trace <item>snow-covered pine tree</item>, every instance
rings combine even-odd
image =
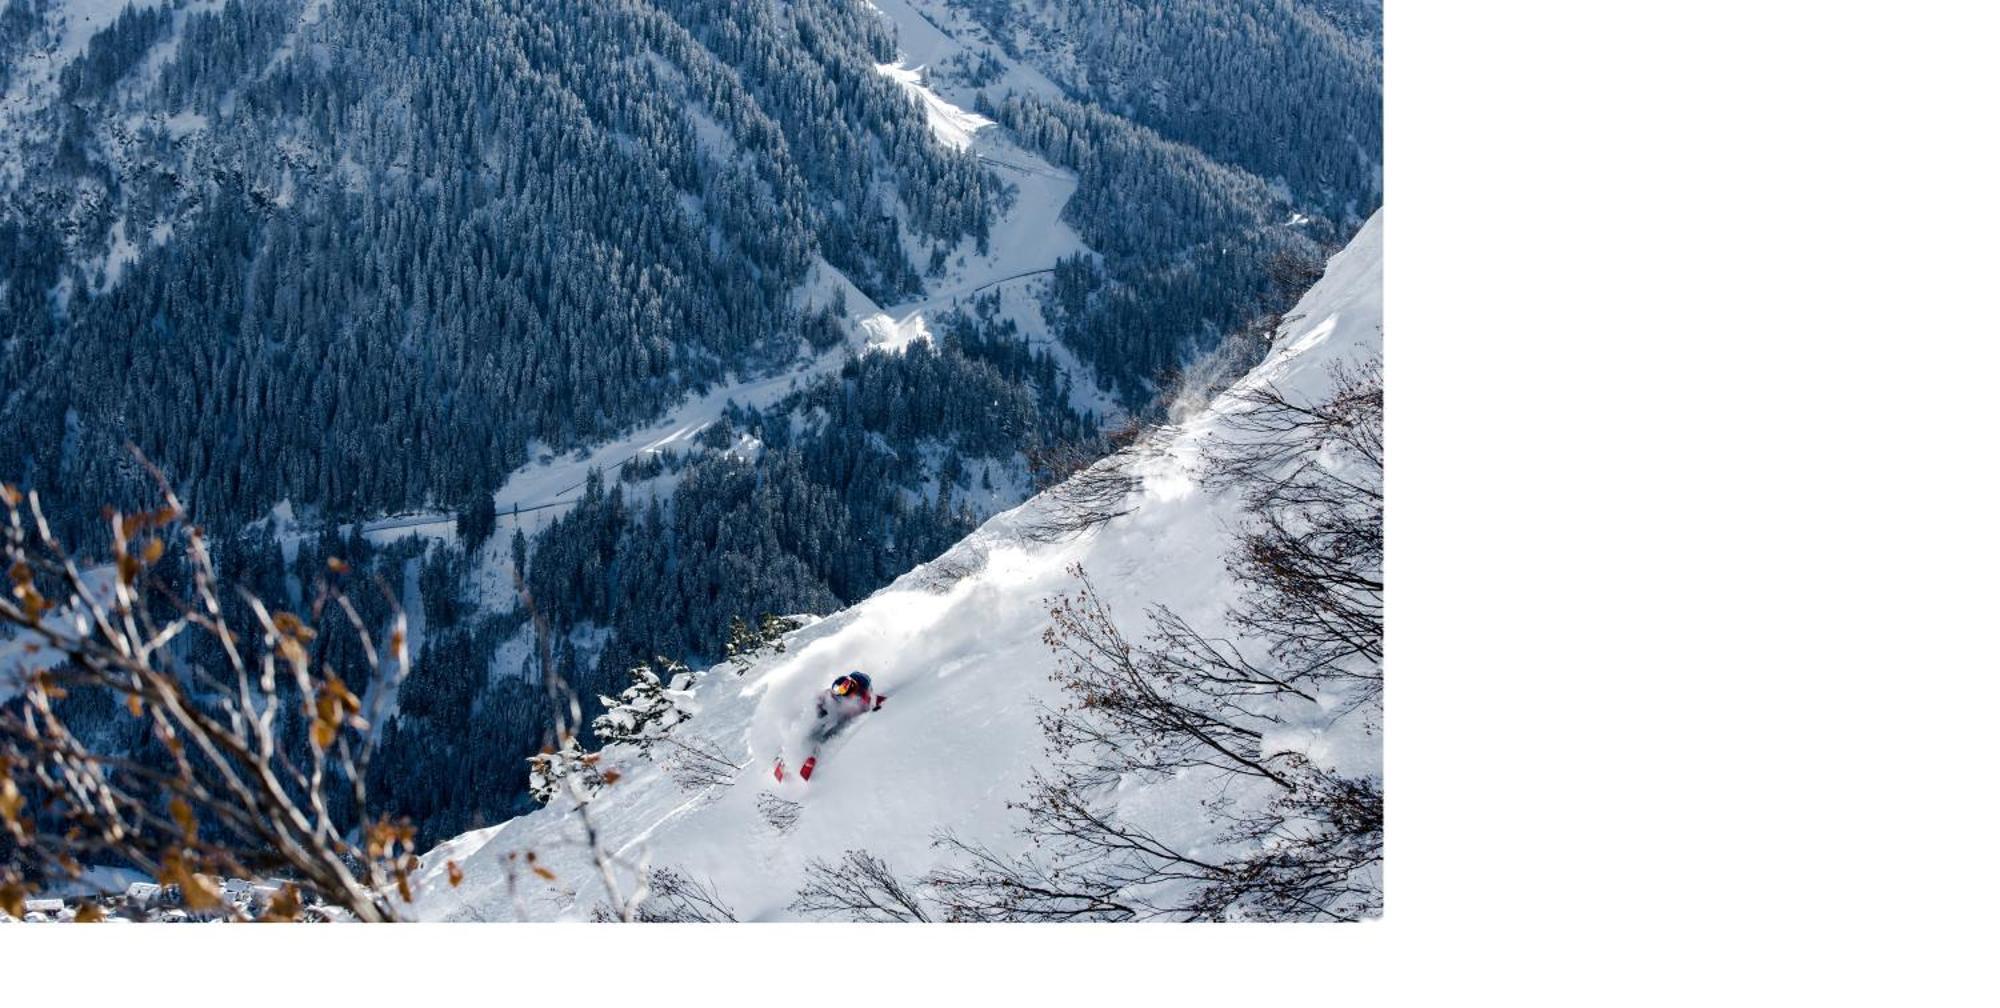
[[[530,757],[529,786],[530,794],[538,804],[547,804],[555,795],[562,782],[569,774],[580,754],[573,740],[558,751],[543,753]]]
[[[681,661],[657,656],[651,661],[630,669],[634,682],[617,698],[599,697],[606,711],[592,722],[592,730],[603,745],[624,744],[635,746],[643,753],[650,753],[652,744],[673,727],[693,716],[693,711],[685,706],[689,700],[694,674]]]
[[[785,653],[785,646],[781,638],[805,625],[804,621],[794,617],[783,617],[768,613],[761,616],[755,630],[740,616],[730,618],[729,638],[725,645],[725,655],[739,676],[759,659],[768,655]]]

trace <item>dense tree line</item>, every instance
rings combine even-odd
[[[1272,262],[1304,256],[1317,259],[1329,230],[1282,227],[1286,205],[1268,181],[1217,163],[1199,151],[1100,110],[1071,101],[1010,94],[996,104],[982,97],[981,107],[1045,157],[1078,173],[1078,188],[1063,215],[1099,255],[1078,254],[1059,261],[1043,311],[1054,332],[1091,366],[1099,382],[1133,408],[1141,408],[1160,390],[1161,380],[1258,314],[1274,309],[1288,293],[1271,282]]]
[[[1026,4],[1005,0],[951,0],[985,26],[1002,47],[1049,74],[1075,98],[1201,150],[1216,160],[1283,183],[1302,205],[1356,226],[1381,203],[1381,5],[1373,0],[1182,0],[1171,3],[1087,0]]]
[[[524,460],[529,440],[568,446],[657,414],[682,393],[786,362],[806,339],[824,345],[824,314],[793,299],[815,255],[886,300],[917,288],[902,230],[946,246],[985,233],[989,200],[977,161],[932,141],[920,108],[872,66],[892,45],[877,21],[838,4],[698,4],[607,10],[589,3],[364,2],[329,6],[316,24],[301,24],[297,3],[231,1],[216,11],[127,16],[68,70],[50,149],[26,144],[30,183],[0,198],[0,253],[7,267],[0,425],[10,446],[0,472],[61,499],[128,500],[143,491],[117,447],[129,438],[170,471],[202,513],[241,522],[287,497],[341,515],[473,501]],[[150,80],[135,71],[177,18],[177,46]],[[141,246],[170,231],[112,281],[115,235]],[[127,108],[153,114],[133,133],[113,121]],[[177,114],[202,124],[189,135],[166,121]]]

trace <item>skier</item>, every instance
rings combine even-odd
[[[887,695],[873,693],[871,679],[862,672],[853,671],[835,679],[829,688],[816,697],[816,720],[808,735],[808,756],[798,770],[801,780],[809,780],[816,766],[818,749],[860,715],[880,709]],[[778,781],[784,781],[786,768],[782,754],[776,761],[773,774]]]

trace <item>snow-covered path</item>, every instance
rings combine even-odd
[[[996,61],[1001,71],[985,90],[990,96],[1014,92],[1054,95],[1060,90],[1037,70],[1018,63],[990,45],[964,41],[940,29],[935,19],[950,17],[947,11],[922,9],[910,0],[872,0],[870,6],[895,25],[900,49],[898,63],[877,67],[912,93],[924,108],[940,141],[971,152],[1016,190],[1010,207],[993,223],[985,255],[966,240],[951,256],[945,276],[929,282],[925,297],[892,307],[867,322],[873,346],[893,350],[928,335],[930,320],[973,297],[998,291],[1001,318],[1012,320],[1025,340],[1049,352],[1072,380],[1072,407],[1106,418],[1120,415],[1115,400],[1096,389],[1088,368],[1049,333],[1040,311],[1037,281],[1051,273],[1058,259],[1091,250],[1061,216],[1077,187],[1076,176],[1012,142],[1004,131],[971,110],[978,92],[924,72],[976,48]],[[977,33],[968,24],[956,26],[968,37]]]
[[[1052,268],[1059,258],[1085,250],[1083,241],[1060,217],[1076,188],[1075,176],[1012,142],[1005,132],[970,110],[978,93],[925,72],[969,51],[969,44],[940,30],[930,16],[908,0],[874,0],[870,4],[895,25],[900,50],[898,63],[877,68],[914,94],[925,108],[934,132],[942,142],[972,152],[1017,190],[1015,204],[993,226],[987,255],[966,255],[964,264],[953,263],[946,278],[930,285],[932,291],[924,299],[892,309],[899,321],[918,311],[933,310],[1000,282]],[[1013,61],[995,49],[981,48],[1004,68],[995,82],[984,89],[991,96],[1008,92],[1057,93],[1056,86],[1037,71]]]

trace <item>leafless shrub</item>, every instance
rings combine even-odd
[[[36,496],[0,486],[7,524],[0,556],[11,586],[0,612],[34,659],[20,675],[19,695],[0,705],[0,834],[15,851],[0,869],[0,909],[14,909],[32,874],[81,876],[85,862],[127,864],[171,889],[188,912],[231,919],[395,921],[414,900],[415,828],[368,811],[367,772],[388,702],[408,665],[403,617],[389,585],[375,581],[394,618],[381,647],[342,585],[350,569],[335,557],[314,587],[306,613],[272,611],[254,596],[222,587],[204,529],[190,522],[165,477],[140,458],[158,485],[163,506],[133,515],[106,511],[112,562],[89,571],[53,534]],[[89,690],[116,698],[164,757],[151,760],[96,741],[67,722],[61,700]],[[558,748],[574,746],[576,698],[549,659],[546,624],[535,620]],[[265,900],[226,900],[219,876],[284,877],[290,881]],[[335,639],[360,656],[368,677],[358,690],[337,675],[329,648]],[[586,807],[580,819],[606,891],[616,893],[611,864]],[[545,880],[556,877],[527,851],[527,867]],[[449,882],[458,885],[463,873],[452,863]]]
[[[1054,679],[1068,701],[1041,716],[1052,770],[1031,780],[1022,811],[1031,852],[1012,857],[947,834],[936,839],[957,861],[925,879],[947,921],[1357,919],[1379,913],[1383,826],[1381,786],[1373,778],[1342,776],[1275,741],[1274,730],[1321,717],[1331,702],[1352,710],[1379,705],[1382,647],[1382,391],[1378,363],[1334,368],[1329,395],[1308,403],[1269,385],[1231,391],[1221,434],[1206,446],[1204,480],[1241,494],[1250,519],[1237,541],[1233,571],[1244,600],[1229,613],[1231,637],[1210,637],[1164,606],[1148,609],[1146,638],[1128,639],[1080,567],[1076,591],[1052,598],[1045,642],[1059,657]],[[1200,805],[1215,835],[1196,851],[1120,816],[1114,792],[1128,780],[1180,778],[1193,771],[1214,784],[1215,796]]]
[[[1274,288],[1273,297],[1282,304],[1297,304],[1326,272],[1327,262],[1323,257],[1293,248],[1287,248],[1273,254],[1266,260],[1265,271]]]
[[[1379,689],[1383,614],[1383,400],[1379,362],[1336,366],[1331,371],[1331,393],[1321,402],[1301,402],[1268,385],[1233,392],[1240,408],[1229,413],[1222,434],[1204,448],[1204,480],[1241,489],[1253,518],[1238,542],[1239,569],[1246,587],[1245,602],[1231,615],[1241,629],[1272,641],[1274,660],[1298,674],[1319,677],[1340,676],[1364,686],[1364,692]]]
[[[733,911],[719,896],[710,882],[698,882],[669,869],[660,868],[648,873],[644,897],[630,913],[622,916],[603,903],[593,909],[592,919],[600,923],[624,920],[648,923],[733,923],[738,921]]]
[[[1045,712],[1040,720],[1051,751],[1064,762],[1081,787],[1108,786],[1135,769],[1161,775],[1199,767],[1258,776],[1284,787],[1284,780],[1261,757],[1262,729],[1275,721],[1267,715],[1229,719],[1240,705],[1224,710],[1212,709],[1182,681],[1185,668],[1199,665],[1198,657],[1138,646],[1126,639],[1081,567],[1070,569],[1081,585],[1075,592],[1050,599],[1051,624],[1043,640],[1059,657],[1059,669],[1052,678],[1071,699],[1070,706]],[[1227,667],[1211,671],[1210,678],[1228,682]]]
[[[945,833],[936,842],[960,855],[960,864],[931,873],[925,880],[949,922],[1189,920],[1357,920],[1380,911],[1381,795],[1374,783],[1337,777],[1289,760],[1292,789],[1248,812],[1217,812],[1225,839],[1244,852],[1221,857],[1197,854],[1120,817],[1096,798],[1101,790],[1065,773],[1033,780],[1029,799],[1014,806],[1027,813],[1026,833],[1034,842],[1033,853],[1010,857]]]
[[[742,769],[742,765],[732,761],[716,740],[682,730],[667,735],[655,743],[663,758],[671,779],[684,790],[694,791],[730,784]]]
[[[1019,528],[1023,537],[1033,542],[1056,542],[1075,537],[1133,510],[1142,481],[1132,470],[1132,458],[1121,453],[1100,459],[1042,494]]]
[[[764,791],[758,795],[758,810],[763,819],[781,834],[788,832],[796,825],[802,810],[800,803],[786,800]]]
[[[936,594],[944,594],[957,584],[980,570],[985,558],[984,552],[969,545],[968,541],[962,541],[941,556],[918,567],[914,573],[916,581],[924,591]]]
[[[52,533],[36,496],[0,487],[7,518],[3,555],[12,591],[0,601],[0,620],[58,663],[23,674],[20,695],[0,709],[0,820],[22,860],[78,877],[87,858],[128,864],[177,889],[188,908],[248,917],[224,901],[214,876],[281,873],[363,921],[390,920],[411,900],[414,830],[406,823],[368,817],[365,778],[382,700],[407,666],[401,613],[383,649],[337,582],[347,567],[332,559],[306,615],[270,611],[256,598],[243,597],[256,626],[247,632],[230,627],[207,538],[160,477],[163,507],[138,514],[107,513],[112,560],[97,586]],[[100,750],[66,723],[57,701],[85,689],[114,695],[168,756],[164,766]],[[331,632],[352,634],[374,684],[358,695],[324,660]],[[14,913],[25,891],[23,871],[0,867],[0,906]],[[180,659],[198,636],[222,656],[220,669]],[[283,721],[296,710],[309,730],[303,754],[284,737]],[[161,576],[171,553],[188,574],[188,591],[177,591]],[[300,900],[295,895],[271,901],[266,917],[296,920]],[[363,710],[363,694],[375,698],[377,708]]]
[[[806,882],[791,905],[791,909],[821,919],[869,923],[928,922],[932,919],[925,910],[921,899],[895,875],[884,862],[865,851],[847,851],[839,865],[816,859],[807,865]]]
[[[1378,368],[1372,365],[1335,371],[1332,394],[1320,403],[1299,403],[1268,387],[1242,390],[1224,436],[1208,449],[1206,477],[1241,491],[1252,519],[1237,543],[1235,571],[1245,599],[1228,616],[1239,637],[1263,645],[1253,660],[1231,639],[1206,636],[1165,606],[1148,610],[1149,633],[1142,642],[1127,638],[1080,567],[1077,591],[1052,598],[1045,642],[1059,657],[1054,679],[1069,701],[1041,716],[1053,772],[1033,779],[1022,810],[1033,853],[1013,858],[945,835],[938,842],[960,854],[960,863],[926,879],[949,920],[1356,919],[1379,913],[1383,802],[1378,782],[1342,776],[1272,742],[1271,731],[1340,702],[1349,710],[1379,704],[1381,644],[1381,391]],[[1218,854],[1188,850],[1119,816],[1111,795],[1130,777],[1167,779],[1191,771],[1207,774],[1220,791],[1202,810],[1219,832]]]
[[[1235,878],[1216,892],[1253,918],[1354,920],[1379,914],[1382,907],[1380,880],[1374,872],[1382,858],[1383,802],[1379,784],[1370,780],[1339,777],[1299,765],[1295,788],[1272,802],[1234,820],[1225,839],[1256,844],[1255,851],[1235,864]]]
[[[1025,452],[1028,463],[1032,487],[1037,491],[1052,489],[1107,456],[1146,442],[1153,434],[1156,426],[1135,414],[1116,426],[1107,428],[1098,436],[1081,440],[1055,442],[1032,445]]]
[[[1230,392],[1224,433],[1204,448],[1205,478],[1212,483],[1243,487],[1255,509],[1271,505],[1307,508],[1344,507],[1352,503],[1380,505],[1383,464],[1383,389],[1379,359],[1356,364],[1336,363],[1327,368],[1332,390],[1321,402],[1302,401],[1269,384],[1250,385]],[[1343,464],[1338,470],[1328,467],[1324,449],[1331,449]]]
[[[1030,450],[1030,469],[1038,474],[1037,485],[1043,488],[1034,506],[1026,511],[1018,533],[1032,542],[1055,542],[1073,538],[1132,511],[1137,505],[1136,493],[1144,486],[1135,465],[1159,448],[1165,433],[1161,428],[1133,420],[1107,435],[1112,453],[1099,456],[1090,443],[1067,443]]]
[[[1078,886],[1030,857],[1008,857],[945,832],[937,837],[935,843],[960,855],[964,866],[936,870],[926,881],[939,894],[947,923],[1122,921],[1140,919],[1143,911],[1088,881]]]

